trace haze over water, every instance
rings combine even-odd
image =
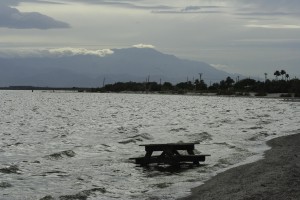
[[[91,199],[172,199],[187,195],[190,188],[206,180],[219,171],[240,163],[246,160],[256,160],[266,148],[264,142],[272,138],[299,132],[300,115],[299,102],[285,102],[279,99],[245,98],[190,96],[168,95],[120,94],[73,93],[62,92],[0,91],[0,98],[0,195],[0,199],[39,199],[49,195],[56,199],[84,192]],[[211,154],[203,166],[171,172],[154,169],[149,170],[137,167],[127,159],[145,154],[143,149],[139,144],[160,143],[201,142],[196,147],[197,151],[207,154]]]

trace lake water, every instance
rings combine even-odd
[[[218,172],[247,161],[253,161],[261,156],[266,147],[265,142],[271,138],[297,133],[300,129],[300,102],[287,102],[277,99],[243,98],[139,94],[113,94],[25,91],[0,91],[0,199],[40,199],[44,197],[55,199],[73,199],[80,196],[86,196],[90,199],[173,199],[188,195],[191,188],[200,184]],[[160,143],[176,143],[178,142],[200,142],[196,147],[197,151],[210,155],[203,166],[171,171],[160,168],[145,169],[137,166],[128,158],[144,155],[144,148],[139,144]]]

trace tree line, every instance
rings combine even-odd
[[[194,82],[190,81],[182,82],[175,84],[168,82],[160,83],[154,82],[150,82],[149,79],[145,82],[117,82],[113,84],[107,84],[101,88],[94,89],[97,91],[106,92],[122,92],[126,91],[139,92],[148,92],[171,93],[177,93],[181,94],[188,93],[216,93],[222,95],[234,95],[232,94],[248,95],[250,91],[257,93],[257,96],[263,96],[269,93],[292,93],[296,95],[294,96],[300,97],[300,80],[296,78],[291,79],[289,74],[287,74],[285,70],[278,70],[274,72],[274,79],[271,80],[267,78],[267,73],[264,73],[265,77],[265,81],[254,80],[256,79],[247,78],[240,80],[239,79],[234,80],[229,76],[219,82],[213,83],[208,86],[203,80],[197,79]]]

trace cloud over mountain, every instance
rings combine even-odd
[[[138,45],[133,45],[133,47],[138,48],[155,48],[153,45],[149,44],[136,44]]]
[[[90,50],[83,48],[57,48],[59,49],[54,49],[46,50],[46,52],[52,55],[61,56],[68,56],[85,55],[92,55],[96,56],[103,57],[107,55],[113,54],[114,53],[112,50],[108,49],[94,50]]]
[[[0,49],[0,58],[26,58],[41,57],[39,58],[46,57],[67,57],[83,55],[87,55],[103,57],[107,55],[111,55],[115,52],[110,49],[103,49],[93,50],[82,48],[75,48],[68,47],[64,48],[44,49],[38,49],[26,50],[20,49],[18,50]]]

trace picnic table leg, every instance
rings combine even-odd
[[[195,155],[193,150],[190,149],[186,151],[189,153],[187,154],[191,155]]]
[[[146,150],[146,154],[144,158],[144,165],[148,165],[150,162],[150,161],[153,151],[148,150],[147,152]]]
[[[177,150],[173,150],[173,154],[176,155],[180,155],[178,151]]]
[[[187,154],[191,155],[195,155],[194,151],[190,149],[186,151],[189,153]],[[198,165],[199,165],[199,162],[198,161],[194,161],[193,164]]]
[[[170,158],[171,155],[172,157],[176,155],[180,155],[178,151],[177,150],[173,150],[171,151],[163,151],[160,156],[163,157],[165,157],[167,154]]]
[[[179,155],[180,155],[178,151],[176,149],[170,148],[166,148],[161,155],[161,157],[162,157],[166,159],[167,163],[173,165],[173,166],[181,164],[180,163],[180,162],[177,157]]]

